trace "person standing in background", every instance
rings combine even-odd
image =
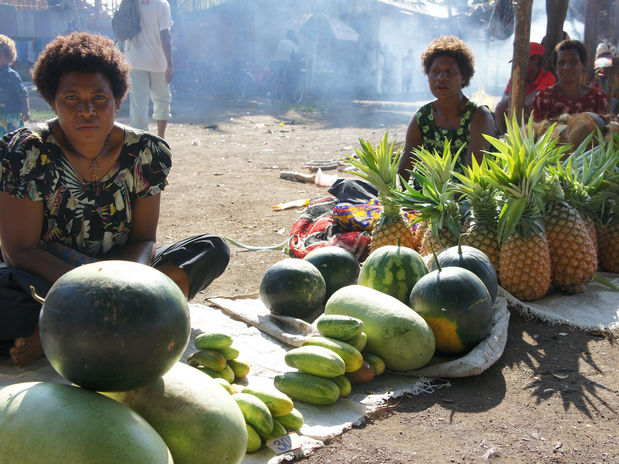
[[[18,73],[9,66],[17,59],[15,43],[12,39],[5,35],[0,34],[0,137],[23,126],[23,123],[29,119],[29,110],[28,93]]]
[[[141,30],[135,38],[127,41],[125,53],[126,59],[131,68],[130,77],[131,81],[130,92],[130,126],[147,131],[150,118],[149,113],[149,98],[153,103],[153,116],[157,123],[157,132],[160,138],[164,138],[168,120],[170,119],[171,97],[170,84],[173,76],[172,43],[170,30],[172,25],[170,6],[166,0],[139,0],[140,24]]]
[[[414,68],[414,61],[413,50],[409,48],[406,55],[402,59],[401,67],[402,71],[402,95],[409,95],[411,88],[412,79],[412,75]]]

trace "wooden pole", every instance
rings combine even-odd
[[[595,57],[595,52],[598,40],[598,24],[600,9],[600,0],[586,0],[585,14],[584,44],[588,55],[588,63],[585,64],[585,71],[583,74],[583,78],[586,83],[590,82],[593,76],[594,63]]]
[[[532,8],[532,0],[519,0],[517,4],[513,54],[511,81],[509,115],[515,115],[520,121],[525,100],[526,92],[525,88],[527,67],[528,65],[530,32]]]
[[[547,69],[551,69],[551,59],[554,48],[562,39],[563,28],[566,17],[569,4],[569,0],[546,0],[546,9],[547,23],[545,40],[543,44],[545,48],[544,64]]]

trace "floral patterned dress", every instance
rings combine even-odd
[[[467,99],[464,112],[460,120],[460,127],[456,129],[448,129],[439,127],[435,124],[433,105],[433,101],[423,106],[417,111],[416,116],[417,124],[421,133],[423,147],[431,151],[435,149],[442,154],[446,139],[450,140],[450,147],[452,154],[455,154],[460,148],[468,143],[470,139],[470,128],[473,117],[478,108],[478,105]]]
[[[124,126],[124,143],[116,163],[95,185],[81,177],[65,157],[47,123],[41,130],[23,128],[0,138],[0,190],[18,198],[28,198],[34,201],[42,201],[44,218],[41,239],[41,243],[59,243],[92,257],[99,257],[113,248],[121,246],[127,242],[132,225],[132,213],[135,199],[157,195],[165,188],[171,164],[171,152],[165,141],[151,134]]]
[[[564,114],[573,114],[583,112],[591,112],[599,114],[606,114],[609,110],[609,102],[607,97],[602,90],[595,87],[590,87],[587,93],[580,97],[573,98],[565,96],[555,85],[547,88],[539,92],[534,99],[531,107],[533,111],[535,121],[554,118]]]

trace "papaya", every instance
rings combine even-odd
[[[362,353],[354,347],[348,343],[326,337],[309,337],[304,340],[302,344],[304,346],[320,346],[331,350],[341,357],[345,364],[345,372],[352,372],[358,369],[361,365],[363,361]]]
[[[286,430],[300,430],[304,423],[304,418],[301,412],[294,408],[287,414],[275,417],[276,420],[285,427]]]
[[[267,389],[263,388],[249,387],[243,387],[242,392],[256,396],[266,404],[273,416],[281,416],[287,414],[293,410],[294,406],[293,401],[285,394],[274,388]]]
[[[364,324],[364,331],[368,337],[366,349],[383,359],[387,368],[398,371],[417,369],[427,364],[435,352],[436,344],[433,332],[425,320],[408,306],[397,299],[372,288],[359,285],[352,285],[338,289],[327,302],[325,309],[325,314],[340,314],[347,315],[361,319]]]
[[[238,405],[244,417],[246,422],[253,426],[261,437],[266,437],[273,431],[273,420],[272,415],[266,404],[261,400],[255,396],[247,393],[236,393],[232,395],[232,397]]]
[[[360,369],[354,372],[346,373],[346,377],[353,385],[366,383],[372,380],[375,376],[375,371],[373,367],[366,361],[364,361]]]
[[[346,366],[344,360],[335,352],[327,348],[319,346],[308,345],[289,350],[285,356],[285,361],[288,366],[295,368],[302,372],[329,378],[345,374]]]
[[[172,464],[172,456],[163,439],[146,420],[127,407],[95,392],[74,386],[47,382],[28,382],[13,384],[0,388],[0,464],[119,464]]]
[[[239,464],[243,459],[247,445],[247,430],[243,414],[232,397],[212,378],[183,363],[178,363],[159,380],[145,387],[124,392],[108,392],[104,394],[128,406],[143,417],[163,438],[170,450],[175,464],[195,464],[199,462]]]

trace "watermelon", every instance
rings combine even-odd
[[[290,316],[300,318],[308,318],[322,308],[326,292],[326,283],[318,269],[311,263],[302,259],[294,258],[286,258],[270,266],[262,278],[259,291],[261,299],[265,305],[273,314]]]
[[[490,333],[494,311],[492,301],[486,286],[477,275],[467,269],[453,266],[432,271],[418,280],[411,292],[409,305],[430,325],[435,336],[437,349],[443,353],[452,354],[459,354],[471,349]]]
[[[362,267],[358,279],[358,284],[383,292],[407,304],[411,290],[420,277],[428,273],[428,269],[420,254],[411,248],[390,245],[381,247],[370,253]]]
[[[162,437],[139,415],[125,406],[95,392],[74,386],[47,382],[28,382],[13,384],[0,388],[0,464],[146,464],[172,464],[172,457]]]
[[[246,451],[248,436],[243,415],[232,396],[216,380],[194,368],[179,362],[159,380],[145,387],[125,392],[104,392],[105,395],[128,406],[145,419],[159,434],[170,449],[175,464],[237,464],[242,461]]]
[[[438,263],[442,268],[450,266],[455,266],[465,268],[477,275],[485,284],[491,297],[492,302],[495,303],[498,293],[498,281],[496,272],[494,266],[488,256],[482,251],[474,247],[459,245],[445,249],[437,255]],[[434,258],[429,265],[431,271],[437,269],[437,262]]]
[[[167,372],[181,357],[189,340],[190,330],[189,312],[186,299],[176,284],[164,274],[149,266],[133,262],[109,260],[80,266],[61,276],[50,289],[41,310],[39,325],[43,350],[48,360],[57,372],[71,382],[89,389],[101,391],[123,391],[150,384]]]
[[[325,280],[326,286],[326,290],[325,301],[337,290],[343,286],[356,284],[360,269],[359,263],[355,256],[350,252],[338,246],[327,246],[312,250],[303,259],[313,264],[319,271]]]

